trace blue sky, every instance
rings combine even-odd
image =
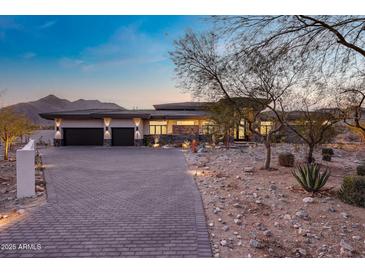
[[[186,100],[190,100],[190,95],[176,88],[176,84],[174,80],[173,65],[169,59],[168,51],[172,49],[174,39],[179,38],[188,28],[200,31],[208,27],[206,20],[197,16],[14,16],[0,16],[0,90],[4,90],[1,104],[5,105],[38,99],[51,93],[63,98],[75,100],[80,98],[114,102],[129,108],[136,106],[140,108],[150,107],[155,103]]]

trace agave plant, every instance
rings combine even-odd
[[[300,184],[306,191],[314,193],[314,192],[318,192],[326,183],[330,175],[330,171],[327,169],[323,172],[321,174],[320,170],[320,166],[318,164],[314,164],[312,163],[313,164],[308,164],[301,166],[299,166],[294,170],[292,172],[293,175]]]

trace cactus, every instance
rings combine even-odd
[[[327,169],[323,172],[321,174],[320,170],[320,166],[317,164],[305,164],[307,165],[300,166],[291,172],[298,182],[306,191],[314,193],[319,191],[326,183],[330,175],[330,171]]]
[[[279,155],[279,165],[282,166],[289,167],[293,167],[294,165],[294,155],[290,153],[282,153],[280,154]]]

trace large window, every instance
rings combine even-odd
[[[149,133],[152,135],[163,135],[167,134],[167,122],[165,121],[150,121],[149,126]]]
[[[177,125],[190,126],[195,125],[194,120],[177,120],[176,123]]]
[[[261,121],[260,124],[260,132],[262,135],[266,135],[271,131],[273,124],[273,122],[269,121]]]

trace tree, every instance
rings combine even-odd
[[[242,119],[239,112],[235,111],[235,108],[230,101],[224,100],[220,100],[217,102],[211,103],[207,105],[207,110],[209,114],[209,119],[214,123],[212,135],[222,137],[224,141],[226,147],[228,148],[231,141],[231,134],[235,127],[240,124],[241,119]]]
[[[308,150],[306,158],[307,163],[313,163],[315,160],[313,156],[314,150],[317,145],[331,140],[336,134],[334,127],[333,127],[341,118],[336,110],[332,108],[322,108],[330,102],[327,99],[327,94],[321,91],[318,83],[307,87],[306,91],[296,92],[293,96],[291,107],[296,110],[290,113],[284,125],[294,132],[308,146]]]
[[[341,93],[332,96],[343,99],[341,106],[344,116],[342,120],[351,127],[358,128],[364,135],[364,126],[360,123],[361,111],[364,100],[363,92],[364,88],[353,87],[354,83],[364,83],[365,75],[364,63],[365,59],[365,16],[317,16],[296,15],[292,16],[219,16],[213,17],[222,34],[228,36],[240,53],[261,49],[274,52],[283,48],[287,55],[300,59],[308,64],[307,66],[315,75],[324,75],[329,89],[333,91],[339,88]]]
[[[264,144],[266,149],[266,158],[264,168],[270,171],[271,157],[271,147],[274,135],[282,130],[286,120],[286,105],[293,87],[297,82],[299,78],[301,69],[300,63],[286,55],[282,50],[274,52],[268,52],[264,50],[252,50],[243,52],[245,54],[235,54],[232,64],[233,68],[229,74],[231,77],[230,82],[232,83],[234,91],[238,96],[244,96],[249,98],[253,102],[262,106],[254,112],[254,115],[245,116],[246,121],[248,121],[249,129],[253,134],[260,137]],[[273,116],[266,118],[265,122],[271,121],[271,125],[266,132],[262,132],[260,128],[260,123],[264,115],[261,115],[267,110],[271,111]]]
[[[357,132],[361,134],[363,141],[365,137],[365,125],[362,121],[363,117],[363,106],[365,99],[365,88],[359,88],[355,87],[353,88],[346,89],[340,92],[339,96],[336,97],[336,100],[339,112],[344,123],[352,129],[356,129]]]
[[[9,149],[11,145],[15,142],[17,137],[24,135],[30,134],[34,129],[34,127],[28,119],[21,115],[15,113],[9,109],[0,109],[0,140],[2,141],[4,148],[4,160],[8,160]]]
[[[270,132],[263,138],[267,152],[265,164],[265,169],[270,169],[271,149],[271,139],[273,134],[281,129],[283,117],[282,100],[294,82],[295,74],[285,69],[284,62],[287,66],[287,60],[283,61],[280,57],[285,56],[280,52],[269,55],[262,51],[258,51],[253,54],[248,52],[244,58],[234,52],[230,52],[224,51],[219,54],[218,47],[219,42],[217,36],[213,33],[207,33],[198,35],[190,31],[182,38],[175,42],[175,50],[170,53],[171,58],[175,65],[175,69],[180,85],[190,91],[197,97],[207,97],[211,99],[223,98],[229,102],[241,118],[248,114],[243,112],[242,105],[236,102],[232,97],[239,96],[248,96],[250,101],[260,105],[260,112],[267,107],[276,112],[278,120],[277,126],[271,128]],[[250,124],[250,130],[255,134],[264,137],[253,125],[259,113],[246,117]],[[277,110],[281,106],[280,115]]]

